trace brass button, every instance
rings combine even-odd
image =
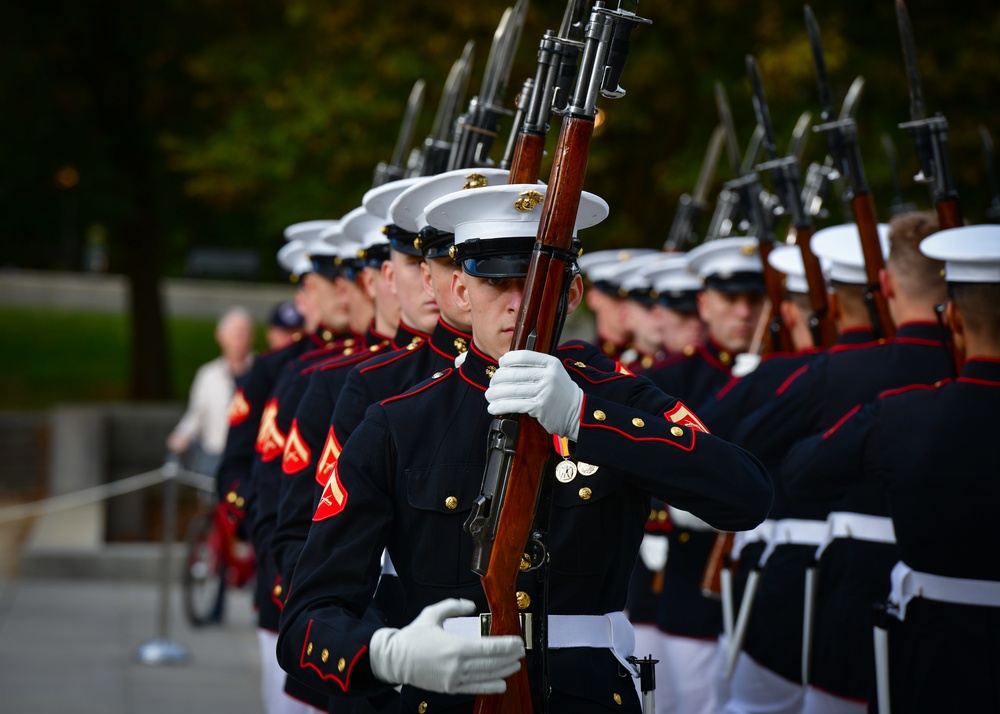
[[[583,500],[587,500],[591,498],[592,494],[592,490],[587,487],[582,487],[578,493],[579,497]]]
[[[234,491],[230,491],[227,495],[227,501],[230,503],[234,503],[237,499],[237,493]]]
[[[418,706],[417,709],[418,714],[425,714],[428,710],[428,703],[425,701],[421,701]]]
[[[668,512],[665,510],[660,510],[657,514],[657,520],[662,523],[667,521],[668,517]]]
[[[350,348],[343,350],[343,354],[346,356],[353,354],[354,350]]]
[[[621,705],[622,703],[622,698],[620,694],[618,693],[613,693],[613,698],[616,704]]]
[[[354,338],[348,338],[343,343],[345,347],[350,347],[354,345],[356,341]]]
[[[346,666],[346,661],[344,658],[340,658],[337,664],[337,668],[339,672],[343,672],[345,670]]]
[[[645,423],[643,419],[637,417],[632,419],[632,423],[635,427],[640,428],[644,427]]]
[[[681,437],[684,433],[682,428],[677,426],[673,426],[670,431],[671,434],[676,437]]]
[[[526,592],[522,591],[517,591],[516,595],[516,599],[517,605],[520,610],[525,610],[530,606],[531,600],[530,596]]]
[[[282,595],[283,590],[282,586],[279,584],[274,586],[273,591],[274,595],[278,597]]]
[[[679,536],[679,542],[683,544],[687,543],[691,537],[690,533],[682,532]]]
[[[658,511],[655,509],[651,509],[650,514],[648,518],[648,521],[654,521],[656,520]]]
[[[594,419],[598,421],[604,421],[607,415],[601,410],[595,410],[593,414]]]
[[[732,356],[727,352],[721,352],[719,356],[720,361],[725,365],[729,365],[732,361]]]
[[[695,353],[696,349],[693,345],[686,345],[683,350],[684,355],[690,357]]]
[[[329,653],[328,649],[324,648],[321,652],[320,658],[323,663],[327,662],[329,658]]]
[[[525,571],[530,568],[531,564],[530,556],[526,553],[524,553],[519,564],[519,571]]]
[[[313,643],[309,642],[307,646],[306,653],[307,655],[311,655],[313,650]]]
[[[245,501],[243,497],[238,497],[236,500],[236,506],[239,508],[243,508]]]
[[[641,358],[641,364],[644,368],[648,369],[654,364],[654,359],[651,355],[647,355]]]
[[[574,362],[574,366],[579,367],[577,368],[582,368],[587,367],[585,363],[581,361]]]
[[[449,510],[453,510],[457,508],[458,504],[458,500],[455,496],[450,496],[445,499],[445,505]]]

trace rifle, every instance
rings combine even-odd
[[[618,83],[628,51],[631,30],[638,24],[650,21],[620,8],[611,11],[601,0],[596,1],[585,29],[585,43],[574,93],[562,123],[536,241],[525,284],[511,349],[533,349],[551,353],[558,342],[559,313],[568,284],[572,235],[580,201],[599,94],[610,99],[625,95]],[[497,417],[490,426],[488,459],[481,493],[465,526],[474,539],[473,571],[480,575],[490,611],[489,635],[523,634],[515,594],[517,574],[525,569],[545,564],[544,542],[535,562],[523,555],[532,530],[543,472],[551,454],[551,438],[534,419],[522,415]],[[524,668],[507,679],[507,691],[501,695],[479,695],[476,702],[476,712],[533,712],[527,672]],[[543,644],[539,655],[544,657],[545,617],[533,625],[534,640]],[[543,681],[541,696],[547,698],[547,684]]]
[[[548,132],[550,114],[564,112],[568,98],[568,89],[565,85],[567,76],[571,79],[575,73],[581,42],[570,35],[577,28],[583,29],[581,24],[574,21],[579,12],[582,0],[568,0],[558,32],[546,31],[539,45],[536,74],[534,78],[526,80],[518,99],[518,111],[501,167],[510,169],[510,183],[534,183],[538,178],[544,153],[545,138]]]
[[[889,169],[893,188],[893,198],[890,207],[890,215],[893,217],[916,211],[916,207],[912,203],[906,202],[903,198],[901,185],[899,179],[898,159],[895,145],[890,135],[884,133],[881,140]]]
[[[494,35],[480,92],[471,100],[467,111],[459,117],[455,129],[455,137],[448,163],[448,170],[490,165],[488,154],[497,135],[501,116],[512,112],[502,107],[502,102],[527,10],[527,0],[517,0],[513,8],[506,9]]]
[[[404,155],[411,142],[416,122],[423,103],[425,83],[421,78],[414,83],[408,99],[407,106],[394,150],[389,162],[379,162],[375,170],[373,182],[374,187],[403,178],[405,173],[403,162]]]
[[[809,319],[809,325],[815,346],[830,346],[836,338],[835,326],[830,318],[825,280],[819,260],[812,252],[809,244],[814,231],[810,216],[804,209],[801,200],[801,190],[799,186],[799,158],[793,154],[779,158],[774,140],[774,134],[760,76],[754,58],[748,55],[746,59],[747,68],[753,89],[753,103],[758,122],[764,129],[764,144],[769,160],[757,168],[772,171],[775,188],[786,210],[791,211],[792,221],[787,242],[799,246],[803,258],[812,312]]]
[[[909,15],[903,0],[896,0],[896,14],[910,94],[910,113],[911,121],[899,124],[899,128],[909,130],[915,141],[920,171],[914,178],[916,182],[928,185],[937,211],[941,230],[963,226],[963,218],[957,190],[953,181],[948,150],[948,122],[941,113],[931,117],[926,116],[915,46]]]
[[[693,194],[682,194],[679,200],[679,206],[673,221],[663,250],[667,252],[682,251],[695,244],[697,237],[694,230],[698,218],[708,207],[706,197],[717,166],[723,143],[726,139],[726,129],[719,124],[713,132],[700,171]]]
[[[818,132],[824,132],[828,135],[830,150],[839,172],[849,180],[844,196],[850,203],[859,234],[864,258],[867,283],[864,297],[870,313],[873,329],[877,335],[887,338],[893,338],[894,327],[885,297],[881,291],[879,273],[884,267],[884,259],[878,232],[878,224],[874,199],[867,184],[857,139],[857,124],[851,116],[833,121],[832,97],[818,25],[810,7],[805,5],[805,18],[816,71],[824,123],[814,128]]]
[[[411,155],[407,171],[407,177],[436,175],[446,170],[451,150],[451,140],[460,105],[466,93],[472,65],[472,55],[475,44],[471,39],[466,44],[460,57],[453,64],[449,72],[432,126],[431,132],[424,142],[421,150]]]

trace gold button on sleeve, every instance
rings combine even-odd
[[[608,416],[601,410],[594,410],[593,415],[594,419],[598,421],[604,421]]]
[[[345,658],[340,658],[337,664],[337,668],[339,672],[343,672],[345,670],[346,666],[346,662]]]
[[[321,652],[320,657],[322,662],[326,663],[329,659],[329,653],[328,649],[324,648]]]
[[[516,596],[517,607],[521,610],[527,609],[530,606],[531,600],[530,596],[524,591],[517,591]]]
[[[279,584],[274,586],[273,591],[274,595],[278,597],[282,595],[283,590],[282,586]]]
[[[682,428],[677,426],[671,428],[670,432],[673,436],[678,437],[683,436],[684,432]]]
[[[307,645],[306,652],[307,655],[311,655],[313,650],[313,643],[309,642]]]
[[[237,499],[237,494],[235,491],[231,491],[227,494],[226,498],[229,503],[234,503]]]
[[[244,506],[245,502],[244,498],[242,497],[238,497],[235,503],[238,508],[242,508]]]
[[[620,694],[616,692],[616,693],[613,694],[613,698],[616,704],[621,705],[622,703],[622,698]]]
[[[425,714],[428,710],[428,703],[425,701],[421,701],[418,706],[417,709],[418,714]]]
[[[574,367],[575,366],[579,368],[583,368],[586,367],[586,363],[579,361],[578,361],[574,363]]]
[[[447,509],[452,510],[456,509],[458,505],[458,499],[453,496],[448,496],[445,500],[445,505]]]
[[[635,427],[640,428],[644,427],[645,423],[643,419],[637,417],[632,419],[632,423]]]
[[[590,499],[592,495],[592,491],[589,487],[584,487],[579,490],[578,494],[581,499],[586,500]]]
[[[690,541],[691,537],[690,533],[682,532],[679,536],[679,543],[685,544]]]

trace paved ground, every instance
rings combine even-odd
[[[258,714],[262,711],[259,695],[259,662],[249,596],[246,592],[231,593],[225,625],[194,630],[188,627],[180,611],[179,594],[174,591],[170,637],[186,647],[192,656],[189,665],[147,666],[134,661],[136,646],[156,635],[158,606],[157,589],[153,584],[99,581],[0,579],[0,712],[7,714]]]

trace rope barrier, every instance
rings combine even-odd
[[[75,492],[60,495],[27,503],[0,508],[0,524],[61,511],[106,500],[113,497],[141,490],[161,483],[174,476],[178,482],[203,491],[210,492],[214,490],[214,479],[206,475],[180,469],[175,467],[175,476],[165,475],[163,466],[155,469],[109,483],[86,488]]]

